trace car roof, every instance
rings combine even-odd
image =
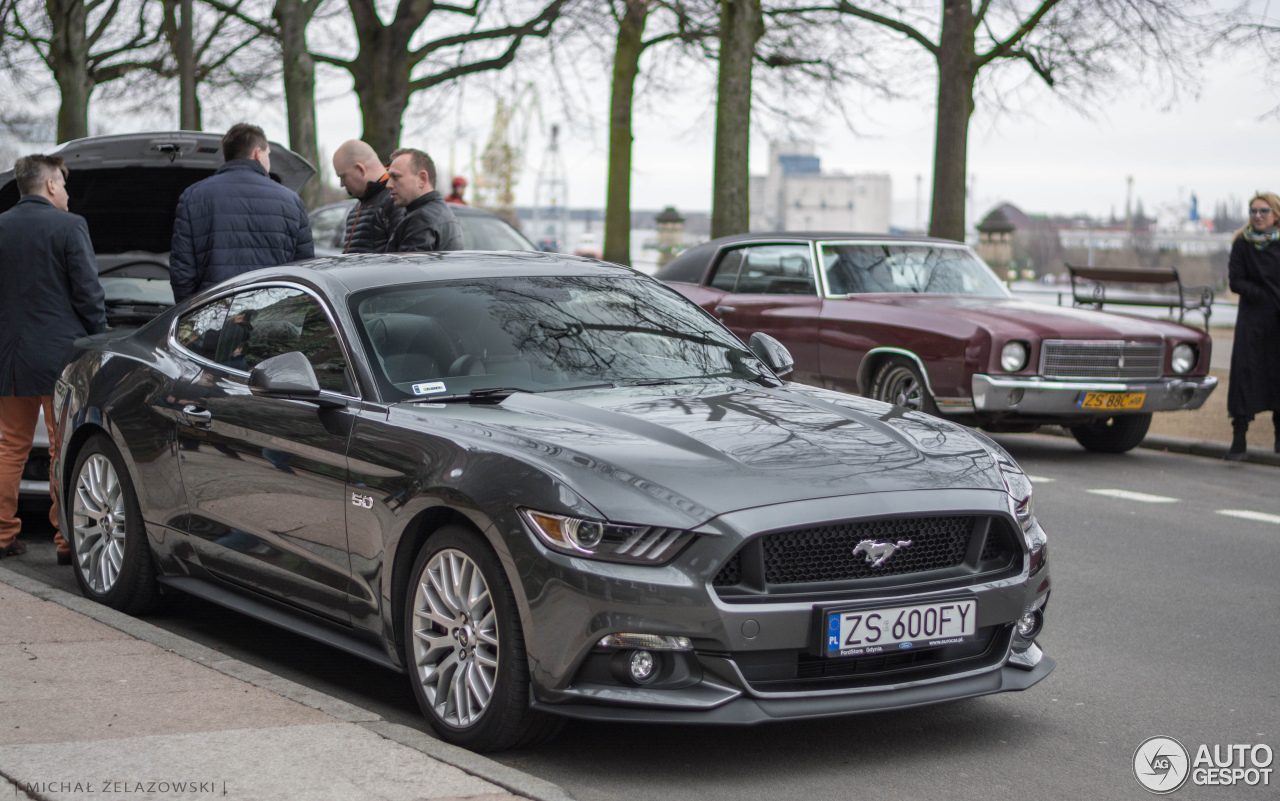
[[[784,240],[815,241],[822,240],[881,241],[900,241],[906,243],[929,243],[959,245],[965,244],[954,240],[915,234],[885,233],[865,233],[818,231],[792,232],[788,231],[754,232],[727,236],[712,240],[706,244],[720,246],[749,242]]]
[[[609,277],[647,277],[632,268],[565,254],[530,251],[455,251],[432,253],[378,254],[352,254],[322,258],[272,270],[255,271],[252,275],[255,282],[275,278],[303,278],[318,283],[337,283],[349,294],[373,288],[473,278],[500,278],[546,276]],[[337,286],[331,286],[331,291],[341,291]]]

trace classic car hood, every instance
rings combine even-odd
[[[69,170],[68,187],[70,211],[84,216],[89,224],[91,239],[98,254],[110,254],[137,251],[161,254],[169,251],[177,199],[189,185],[213,174],[223,162],[220,134],[201,132],[154,132],[92,137],[67,142],[50,152],[63,157]],[[275,142],[271,143],[272,177],[296,192],[317,170],[303,158]],[[0,174],[0,213],[16,204],[18,195],[12,168]]]
[[[1079,308],[1041,304],[1015,298],[930,295],[892,295],[876,301],[959,317],[981,327],[1007,334],[1019,331],[1029,337],[1053,339],[1122,339],[1130,341],[1158,341],[1164,337],[1187,333],[1188,327],[1171,322]]]
[[[411,408],[459,434],[471,428],[487,449],[498,448],[557,475],[611,520],[689,527],[728,511],[792,501],[893,490],[953,488],[1003,490],[989,450],[968,429],[931,417],[853,396],[792,384],[776,390],[738,382],[535,394],[516,393],[498,405],[456,404]]]

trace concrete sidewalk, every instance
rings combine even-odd
[[[198,799],[351,801],[355,799],[461,799],[514,801],[521,797],[550,801],[569,798],[562,789],[470,752],[447,745],[419,731],[392,724],[367,711],[280,678],[82,598],[45,586],[0,566],[0,799]]]

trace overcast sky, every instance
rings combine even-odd
[[[978,110],[970,132],[969,171],[975,178],[973,213],[981,214],[1000,201],[1010,201],[1028,212],[1124,214],[1126,176],[1134,176],[1134,199],[1142,199],[1146,212],[1198,195],[1201,211],[1211,215],[1216,203],[1234,196],[1241,205],[1257,189],[1280,189],[1273,153],[1280,121],[1262,116],[1280,100],[1256,57],[1220,57],[1205,66],[1197,96],[1186,94],[1171,108],[1161,108],[1152,88],[1136,85],[1120,92],[1090,119],[1054,100],[1051,92],[1043,88],[1020,100],[1021,113],[994,115]],[[933,142],[933,97],[924,83],[915,95],[896,101],[873,101],[853,110],[858,136],[835,114],[814,135],[824,170],[889,173],[893,180],[894,225],[913,228],[916,222],[916,175],[923,176],[921,207],[927,217]],[[636,120],[632,206],[641,210],[673,205],[688,211],[709,210],[711,202],[713,115],[705,82],[689,81],[695,88],[668,98]],[[492,115],[492,94],[468,88],[462,109],[444,112],[451,120],[423,127],[430,98],[421,98],[407,116],[403,144],[423,147],[435,157],[442,174],[448,174],[451,148],[459,172],[466,174],[472,148],[482,151]],[[577,119],[564,124],[563,141],[571,207],[603,207],[605,194],[607,88],[604,73],[591,92],[597,113],[593,124]],[[330,154],[343,140],[361,135],[360,115],[347,77],[327,70],[321,72],[319,126],[321,149]],[[545,128],[557,120],[554,87],[539,86],[541,123],[530,114],[525,170],[516,188],[518,204],[530,205],[545,141]],[[210,109],[207,122],[210,129],[249,116],[263,123],[274,140],[288,141],[281,104]],[[765,171],[769,144],[767,131],[752,129],[751,172]],[[141,123],[135,117],[117,122],[95,119],[95,124],[119,131]]]

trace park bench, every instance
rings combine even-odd
[[[1215,294],[1211,287],[1184,287],[1176,268],[1125,268],[1066,265],[1071,278],[1073,306],[1100,309],[1107,303],[1150,307],[1161,307],[1177,311],[1178,322],[1182,322],[1186,311],[1195,311],[1203,314],[1205,330],[1207,330]],[[1107,284],[1177,287],[1176,293],[1107,295]]]

